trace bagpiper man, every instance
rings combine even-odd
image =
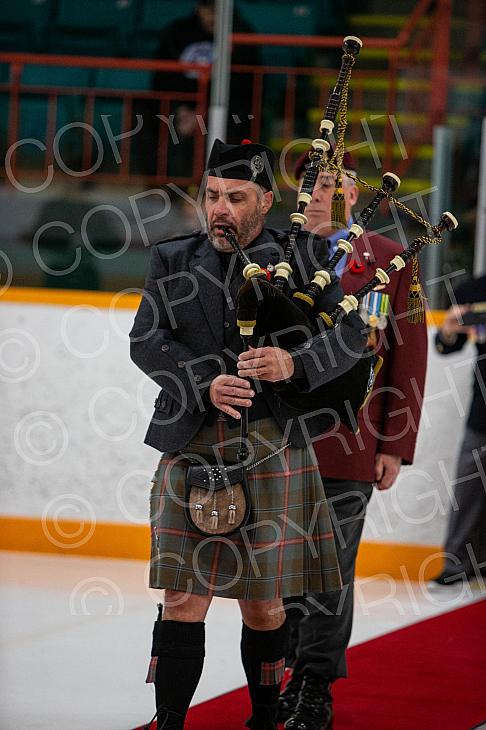
[[[163,453],[155,475],[150,497],[151,541],[150,587],[165,589],[165,601],[155,623],[148,681],[155,681],[157,728],[181,729],[203,668],[205,618],[213,596],[238,599],[242,616],[241,652],[253,710],[246,726],[255,730],[275,730],[279,691],[285,665],[288,630],[282,603],[284,597],[339,590],[341,581],[325,494],[310,441],[325,429],[318,412],[312,419],[297,418],[273,385],[286,380],[304,394],[350,371],[366,345],[362,321],[356,311],[344,315],[338,327],[311,338],[289,351],[272,345],[243,350],[236,321],[235,298],[243,281],[241,260],[228,242],[224,232],[230,230],[249,259],[271,275],[286,242],[286,234],[263,227],[273,201],[273,152],[260,144],[227,145],[216,139],[208,161],[205,195],[207,231],[153,245],[143,297],[130,335],[132,360],[161,388],[145,442]],[[299,256],[288,288],[298,290],[307,284],[315,268],[314,242],[303,232],[299,236]],[[248,464],[244,474],[230,469],[237,461],[238,430],[242,409],[248,409]],[[331,311],[344,297],[337,279],[325,288],[318,302],[319,310]]]

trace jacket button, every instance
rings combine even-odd
[[[195,375],[194,378],[194,379],[196,383],[200,383],[202,379],[203,378],[199,375]]]
[[[227,328],[229,328],[231,325],[229,321],[225,321],[224,323],[224,327]]]
[[[161,348],[161,351],[166,352],[170,349],[168,344],[163,344]]]
[[[180,368],[184,368],[186,364],[185,361],[179,361],[177,364],[178,367]]]
[[[303,344],[303,348],[308,349],[311,347],[311,343],[310,342],[306,342]]]

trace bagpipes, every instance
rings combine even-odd
[[[451,213],[445,211],[437,225],[433,225],[392,196],[400,184],[399,178],[391,172],[384,173],[381,188],[373,187],[355,174],[343,169],[344,139],[347,121],[347,99],[351,72],[362,45],[359,38],[348,36],[343,40],[343,55],[337,81],[329,99],[320,127],[320,137],[313,140],[309,160],[298,196],[298,209],[290,215],[291,226],[281,261],[274,266],[273,281],[268,280],[266,271],[250,261],[231,230],[225,228],[225,236],[244,264],[243,274],[245,281],[239,291],[237,305],[237,321],[245,350],[250,346],[274,345],[284,349],[298,348],[317,336],[325,337],[327,332],[339,325],[343,317],[358,309],[360,302],[378,286],[386,285],[390,281],[389,276],[412,262],[412,272],[408,304],[408,318],[411,323],[423,321],[424,305],[418,270],[417,256],[425,245],[441,243],[442,232],[457,228],[457,221]],[[319,300],[326,286],[336,280],[335,268],[343,256],[353,252],[353,240],[362,235],[380,204],[385,199],[426,228],[426,235],[415,238],[411,245],[392,259],[386,269],[377,268],[371,280],[357,292],[345,296],[332,312],[318,311]],[[305,209],[311,200],[318,176],[322,170],[336,176],[331,218],[345,227],[342,179],[344,174],[374,193],[374,197],[350,227],[346,238],[338,241],[336,253],[314,275],[304,291],[290,292],[289,281],[293,272],[291,264],[299,235],[307,223]],[[334,413],[352,431],[357,431],[357,415],[371,390],[380,361],[371,351],[356,356],[356,363],[344,374],[308,393],[301,393],[292,382],[282,381],[273,385],[279,396],[296,414],[311,413],[322,407],[329,412],[329,427],[335,423]],[[248,429],[248,409],[242,409],[241,433],[242,439],[241,460],[246,456],[243,441]],[[329,160],[330,138],[336,125],[338,119],[334,151]]]

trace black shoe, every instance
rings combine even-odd
[[[157,717],[157,730],[183,730],[184,726],[184,716],[165,707],[163,707],[158,710]]]
[[[291,717],[295,709],[301,688],[303,679],[303,674],[293,674],[286,685],[279,698],[277,721],[283,723]]]
[[[330,684],[328,679],[319,676],[310,672],[304,672],[303,677],[302,686],[294,713],[285,724],[285,730],[332,730],[333,721],[332,710],[332,696],[330,692]]]
[[[252,705],[252,717],[247,720],[245,724],[246,727],[252,730],[278,730],[275,718],[277,710],[277,705]]]

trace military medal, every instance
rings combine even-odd
[[[388,320],[389,300],[389,295],[376,291],[372,291],[363,298],[360,305],[360,315],[364,322],[370,326],[381,330],[385,329]]]

